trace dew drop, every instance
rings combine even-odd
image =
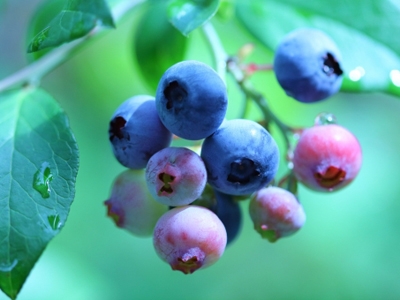
[[[324,112],[317,115],[314,121],[314,124],[315,126],[322,125],[337,124],[337,120],[334,114]]]
[[[11,272],[18,263],[18,261],[19,260],[15,259],[10,263],[0,263],[0,272]]]
[[[60,229],[62,223],[60,222],[60,218],[58,214],[54,215],[47,216],[49,217],[47,218],[50,226],[53,230],[57,230]]]
[[[41,168],[34,174],[33,183],[33,188],[40,193],[43,198],[49,198],[50,196],[50,181],[52,181],[53,177],[53,175],[49,166],[49,162],[46,162],[42,163]]]
[[[366,72],[364,68],[360,66],[357,66],[357,67],[350,71],[348,75],[350,79],[351,80],[355,82],[359,81],[365,74]]]
[[[400,87],[400,71],[396,69],[395,69],[390,72],[390,77],[392,82],[395,86]]]

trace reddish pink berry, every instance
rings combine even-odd
[[[163,213],[167,211],[168,207],[154,200],[147,189],[145,181],[145,174],[143,169],[139,170],[127,170],[121,173],[114,181],[110,198],[104,202],[107,207],[108,216],[113,219],[113,220],[118,227],[125,229],[137,236],[151,236],[156,223]]]
[[[155,249],[161,259],[170,264],[173,270],[177,270],[181,271],[185,274],[190,274],[201,268],[205,268],[215,263],[222,255],[225,249],[227,241],[227,235],[224,226],[218,217],[212,212],[206,208],[194,205],[172,208],[160,218],[155,227],[153,241]]]
[[[250,201],[249,210],[250,216],[254,224],[254,228],[262,237],[267,239],[271,242],[274,242],[280,238],[291,235],[298,231],[304,224],[306,219],[305,213],[302,206],[291,192],[278,187],[269,187],[267,188],[263,188],[256,192]]]
[[[293,164],[294,168],[294,173],[299,181],[311,189],[318,191],[332,191],[340,189],[349,184],[356,176],[361,168],[362,160],[362,153],[360,145],[358,141],[354,135],[346,129],[336,124],[331,124],[327,125],[316,125],[303,131],[294,152]]]
[[[168,147],[161,150],[152,156],[149,161],[146,168],[146,180],[148,188],[153,197],[161,203],[171,206],[179,206],[189,204],[198,198],[204,190],[207,180],[207,172],[203,161],[198,154],[187,148],[181,147]]]

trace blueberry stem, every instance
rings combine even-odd
[[[246,96],[245,95],[244,99],[240,114],[239,113],[240,118],[246,118],[248,111],[249,113],[250,107],[250,103],[251,99],[250,99]]]
[[[202,26],[202,30],[210,48],[213,54],[214,63],[216,71],[224,82],[226,85],[226,70],[228,57],[229,57],[224,48],[222,44],[216,31],[211,23],[208,22]]]
[[[244,80],[244,76],[241,70],[234,59],[230,59],[227,64],[227,68],[228,72],[232,74],[240,88],[247,98],[252,99],[257,105],[261,111],[264,117],[265,122],[268,123],[272,120],[277,126],[283,135],[287,150],[289,151],[291,148],[291,144],[289,140],[289,134],[293,133],[295,130],[282,122],[277,116],[273,113],[268,105],[267,101],[263,95],[257,91],[251,86],[249,81]]]
[[[30,64],[11,75],[1,80],[0,81],[0,92],[20,85],[39,86],[42,78],[67,60],[74,56],[82,47],[88,45],[84,42],[95,36],[98,36],[106,30],[101,27],[97,26],[86,36],[68,43],[56,48],[52,51]],[[119,4],[114,6],[111,12],[113,16],[114,22],[118,21],[134,8],[146,0],[132,0],[130,1],[124,1]]]
[[[207,41],[212,51],[215,64],[218,73],[224,80],[226,72],[230,73],[234,78],[236,82],[244,94],[246,99],[252,99],[257,105],[261,111],[267,124],[270,120],[275,123],[282,134],[286,145],[287,153],[289,158],[292,151],[292,147],[289,138],[289,136],[297,132],[295,128],[290,127],[284,123],[273,113],[268,105],[267,101],[262,94],[255,90],[247,79],[245,72],[241,67],[236,57],[229,57],[224,48],[220,40],[218,35],[213,26],[209,21],[202,28]],[[273,66],[268,64],[267,70],[273,70]]]

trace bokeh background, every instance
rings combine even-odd
[[[248,201],[241,202],[244,219],[240,235],[227,249],[220,261],[208,268],[189,275],[171,271],[170,267],[159,259],[153,249],[151,238],[139,238],[117,228],[107,216],[103,202],[109,197],[112,181],[123,169],[112,155],[107,133],[110,117],[119,104],[135,94],[155,94],[144,81],[138,70],[138,63],[133,52],[134,33],[141,10],[135,10],[119,23],[117,28],[92,41],[73,58],[47,75],[41,85],[57,100],[67,113],[80,150],[80,167],[76,184],[76,196],[66,224],[58,236],[52,240],[32,271],[18,298],[22,300],[57,300],[199,299],[400,299],[400,186],[399,181],[400,159],[400,138],[399,131],[400,99],[386,94],[376,93],[341,93],[323,102],[306,105],[286,97],[277,84],[272,73],[257,73],[252,79],[255,87],[267,97],[272,110],[286,123],[294,127],[311,126],[316,115],[321,112],[333,112],[341,125],[346,127],[357,136],[362,146],[364,162],[358,178],[344,190],[329,194],[316,193],[300,186],[299,196],[307,215],[307,221],[303,229],[296,234],[272,244],[262,239],[253,229],[248,214]],[[2,3],[0,15],[0,78],[4,78],[27,64],[31,58],[24,52],[29,38],[28,28],[35,11],[43,1],[35,0],[9,0]],[[214,24],[228,53],[235,53],[244,44],[254,41],[256,48],[249,60],[267,63],[272,61],[272,53],[260,45],[233,21],[215,19]],[[190,35],[186,57],[213,64],[202,33],[198,29]],[[239,90],[229,81],[229,118],[237,117],[242,104]],[[255,107],[251,109],[253,118],[260,117]],[[273,131],[274,136],[280,141],[279,132]],[[0,294],[0,300],[9,298]]]

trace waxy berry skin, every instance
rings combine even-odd
[[[279,151],[276,142],[266,129],[254,121],[244,119],[226,120],[214,134],[204,140],[202,146],[201,155],[207,168],[208,176],[208,183],[216,190],[226,194],[235,195],[248,195],[263,187],[273,179],[278,169],[279,161]]]
[[[131,98],[122,103],[117,109],[112,117],[109,127],[109,137],[112,147],[113,152],[118,161],[125,167],[133,169],[142,169],[146,167],[148,161],[153,154],[162,149],[169,146],[172,139],[172,135],[160,121],[156,108],[154,97],[143,95],[139,95]]]
[[[309,103],[322,100],[338,92],[341,86],[343,77],[343,72],[340,66],[341,58],[340,52],[333,40],[320,30],[309,28],[301,28],[293,31],[284,37],[276,49],[274,61],[274,69],[276,77],[279,83],[288,95],[301,102]]]
[[[303,131],[295,148],[293,160],[293,170],[298,180],[312,190],[321,191],[336,191],[348,185],[356,176],[361,168],[362,160],[362,153],[360,145],[358,141],[354,135],[346,129],[336,124],[330,124],[328,125],[318,125],[308,128]]]
[[[143,237],[152,235],[155,225],[158,220],[168,209],[168,207],[159,203],[151,196],[146,187],[144,170],[130,170],[132,169],[124,171],[118,175],[113,184],[110,198],[103,203],[107,206],[107,215],[114,221],[117,226],[126,230],[136,236]]]
[[[240,232],[242,225],[243,218],[241,208],[238,202],[234,198],[234,196],[222,193],[215,190],[208,184],[207,184],[201,196],[190,204],[204,207],[209,209],[216,214],[223,224],[226,230],[227,234],[227,246],[236,239]]]
[[[177,206],[186,205],[192,202],[198,198],[204,190],[207,180],[207,172],[203,161],[198,154],[193,151],[183,147],[167,147],[158,152],[151,157],[146,168],[146,181],[148,189],[154,198],[161,203],[170,206]]]
[[[242,225],[242,212],[239,203],[235,201],[232,195],[228,195],[217,191],[215,191],[216,202],[215,206],[210,208],[218,217],[224,225],[227,233],[227,245],[228,245],[237,238],[241,229]]]
[[[254,225],[254,229],[264,238],[269,240],[270,242],[274,242],[283,237],[289,236],[295,233],[305,224],[306,216],[302,206],[293,194],[286,190],[279,187],[267,187],[259,190],[252,196],[249,207],[249,213]]]
[[[163,124],[174,134],[182,138],[192,140],[199,140],[205,138],[213,133],[221,124],[225,116],[227,108],[227,92],[225,84],[219,76],[212,68],[205,64],[194,60],[189,60],[180,62],[172,66],[165,72],[160,80],[156,93],[156,104],[158,113]]]
[[[206,208],[194,205],[173,208],[165,213],[158,221],[155,227],[153,239],[153,244],[157,254],[161,259],[170,264],[173,270],[177,270],[181,271],[185,274],[190,274],[201,268],[202,269],[214,264],[222,255],[226,247],[227,237],[224,226],[220,220],[213,212]]]

